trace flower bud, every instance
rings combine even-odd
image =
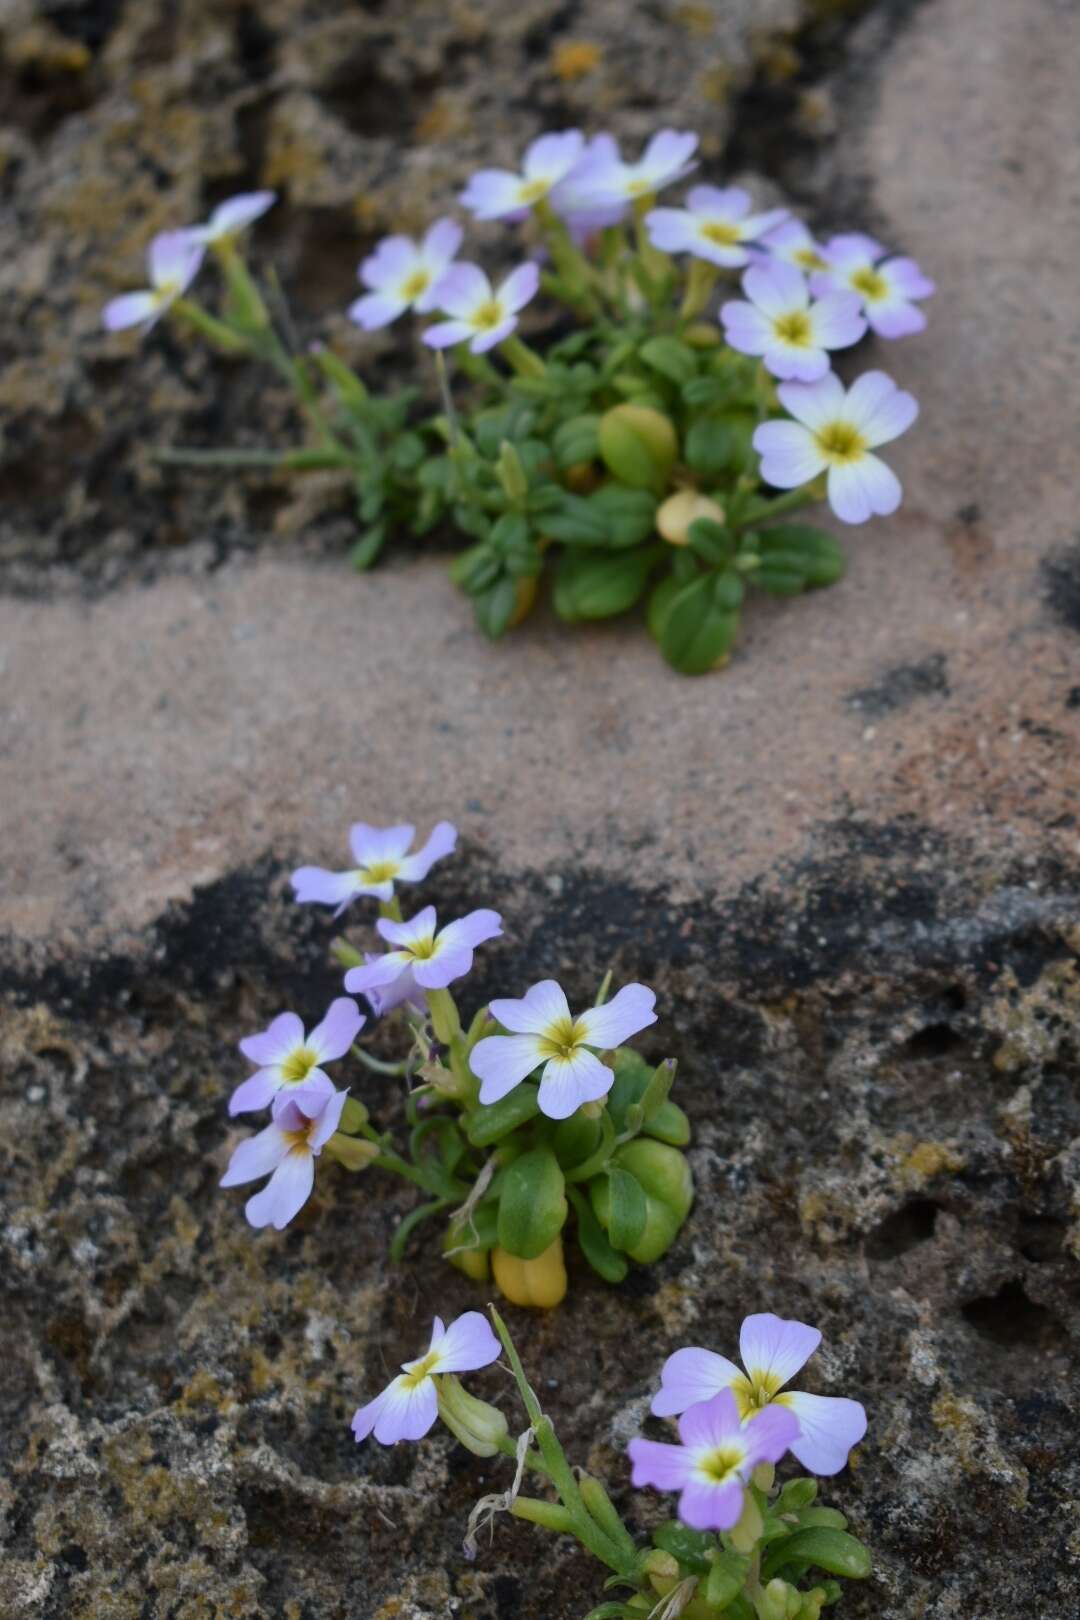
[[[508,440],[503,440],[495,466],[496,474],[507,498],[512,501],[520,501],[528,494],[529,486],[527,476],[516,447]]]
[[[694,521],[704,518],[721,525],[725,522],[725,512],[718,503],[694,490],[686,489],[676,492],[661,503],[656,514],[656,526],[662,537],[673,545],[686,546],[689,542],[689,528]]]
[[[347,1134],[356,1134],[368,1122],[369,1114],[367,1107],[358,1099],[350,1095],[344,1104],[339,1122],[339,1129]]]
[[[439,1417],[463,1445],[475,1455],[486,1458],[495,1455],[499,1449],[499,1442],[507,1435],[508,1427],[504,1414],[492,1405],[469,1394],[454,1374],[444,1374],[435,1378]]]
[[[758,1543],[764,1527],[761,1513],[751,1493],[747,1489],[744,1493],[742,1511],[739,1519],[730,1532],[732,1546],[736,1552],[751,1553]]]
[[[497,1245],[491,1252],[491,1261],[495,1282],[505,1297],[521,1306],[549,1309],[559,1304],[566,1294],[568,1281],[564,1261],[561,1234],[536,1259],[524,1260]]]
[[[666,487],[678,455],[678,442],[675,427],[668,417],[652,407],[624,403],[611,408],[600,418],[599,441],[601,457],[610,471],[623,483],[635,488],[650,489],[660,495]]]
[[[752,1472],[752,1484],[766,1494],[772,1489],[775,1477],[775,1464],[765,1462],[757,1465]]]
[[[334,1133],[324,1145],[323,1151],[349,1170],[355,1172],[365,1169],[378,1157],[380,1150],[377,1144],[367,1140],[348,1135],[339,1131]]]
[[[784,1580],[777,1577],[769,1581],[758,1597],[756,1607],[759,1620],[791,1620],[792,1613],[788,1605],[788,1595],[793,1591]],[[801,1598],[795,1593],[796,1603],[801,1606]]]
[[[720,328],[707,322],[699,322],[691,325],[682,332],[682,341],[692,347],[700,349],[714,348],[719,346],[722,340]]]

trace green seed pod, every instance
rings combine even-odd
[[[445,1374],[435,1378],[439,1416],[459,1441],[475,1455],[484,1458],[494,1456],[499,1451],[499,1443],[508,1431],[506,1416],[495,1407],[469,1394],[454,1374]]]

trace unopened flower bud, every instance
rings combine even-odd
[[[643,1563],[643,1567],[648,1576],[650,1583],[658,1594],[665,1595],[672,1590],[680,1576],[680,1566],[677,1559],[671,1554],[660,1549],[653,1549]]]
[[[750,1491],[745,1491],[740,1518],[730,1532],[732,1545],[737,1552],[748,1553],[754,1549],[762,1533],[763,1527],[762,1516]]]
[[[380,1151],[377,1144],[367,1140],[344,1134],[338,1130],[326,1143],[322,1151],[351,1171],[360,1171],[367,1168],[378,1156]]]
[[[469,1394],[454,1374],[446,1374],[435,1379],[439,1415],[443,1422],[463,1445],[475,1455],[486,1458],[495,1455],[499,1448],[499,1443],[508,1433],[507,1420],[502,1412],[492,1405]]]
[[[507,498],[512,501],[522,500],[527,494],[529,488],[528,479],[519,454],[515,446],[508,440],[503,440],[495,466],[496,474]]]

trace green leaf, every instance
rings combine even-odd
[[[458,556],[450,566],[449,575],[453,584],[470,593],[481,591],[491,585],[500,576],[499,560],[486,542],[481,542],[468,548]]]
[[[658,584],[650,595],[647,611],[647,622],[649,630],[655,640],[660,641],[670,606],[682,587],[679,580],[671,574]]]
[[[823,1527],[814,1527],[799,1530],[772,1548],[764,1562],[761,1579],[768,1581],[789,1564],[798,1563],[806,1567],[819,1567],[831,1574],[853,1579],[864,1579],[870,1574],[871,1562],[869,1551],[855,1538],[843,1530]]]
[[[379,523],[369,528],[352,547],[349,552],[349,562],[358,571],[364,571],[374,563],[385,541],[387,532],[385,524]]]
[[[499,638],[506,630],[517,606],[517,590],[515,581],[504,574],[490,586],[474,595],[474,611],[479,625],[484,634],[493,640]]]
[[[764,562],[748,576],[754,586],[774,595],[791,596],[802,593],[807,586],[806,577],[800,565],[799,559],[779,554]]]
[[[713,1560],[705,1582],[703,1594],[705,1601],[720,1610],[724,1609],[742,1589],[751,1563],[750,1557],[725,1549]]]
[[[586,498],[561,491],[557,505],[545,494],[542,513],[537,520],[543,536],[569,544],[602,545],[607,537],[603,514],[595,509]]]
[[[707,518],[697,518],[690,524],[687,533],[689,546],[705,563],[714,568],[723,568],[731,562],[736,546],[736,538],[724,525]],[[733,604],[734,608],[741,605],[741,595]]]
[[[698,366],[697,356],[691,348],[672,336],[660,336],[648,340],[638,351],[641,359],[654,370],[676,384],[684,384],[697,374]]]
[[[585,414],[573,417],[559,425],[551,437],[551,447],[557,467],[562,470],[595,460],[599,453],[598,414]]]
[[[800,1477],[789,1481],[783,1486],[775,1504],[775,1511],[781,1514],[796,1512],[808,1506],[814,1502],[818,1493],[818,1484],[815,1479],[808,1477]]]
[[[664,411],[638,400],[634,403],[622,404],[611,408],[601,417],[598,430],[601,455],[607,467],[623,484],[640,489],[650,489],[659,496],[665,490],[678,455],[678,441],[674,425]]]
[[[578,1243],[587,1262],[602,1279],[612,1284],[620,1283],[627,1274],[629,1267],[626,1258],[612,1247],[586,1199],[572,1186],[567,1191],[573,1205],[576,1218]]]
[[[669,605],[660,641],[662,655],[676,669],[685,674],[702,674],[713,668],[734,643],[739,622],[737,609],[727,605],[733,599],[727,574],[709,574],[698,578],[682,589]]]
[[[625,1252],[632,1250],[640,1240],[645,1228],[648,1213],[646,1196],[640,1184],[632,1174],[618,1167],[608,1167],[609,1190],[607,1231],[612,1247]]]
[[[449,1224],[447,1247],[466,1247],[488,1250],[497,1243],[497,1223],[498,1205],[492,1201],[487,1201],[472,1210],[469,1216],[461,1217]]]
[[[556,613],[567,622],[605,618],[627,611],[644,591],[649,575],[661,552],[661,548],[652,546],[614,554],[605,550],[577,548],[564,551],[556,567],[553,600]]]
[[[653,1115],[648,1119],[643,1127],[643,1134],[676,1147],[684,1147],[689,1143],[691,1135],[690,1121],[684,1110],[669,1099],[662,1103]]]
[[[562,1170],[550,1148],[535,1148],[515,1159],[506,1169],[500,1195],[498,1221],[498,1239],[500,1246],[519,1258],[535,1259],[550,1246],[565,1222],[568,1210]]]
[[[649,538],[655,529],[656,499],[648,490],[631,488],[611,481],[586,498],[592,513],[599,516],[607,542],[614,548],[625,548],[639,544]]]
[[[652,1530],[653,1543],[662,1550],[669,1553],[691,1572],[701,1575],[706,1574],[710,1567],[709,1553],[715,1550],[717,1543],[714,1535],[692,1529],[676,1521],[669,1521]]]
[[[848,1520],[845,1515],[838,1510],[825,1506],[812,1505],[802,1510],[799,1515],[799,1528],[819,1527],[832,1528],[841,1530],[846,1529]]]
[[[552,1148],[564,1169],[571,1169],[585,1161],[597,1149],[603,1133],[599,1120],[587,1117],[578,1109],[575,1113],[557,1124],[550,1140]]]
[[[423,439],[416,432],[405,432],[395,438],[390,456],[391,465],[398,471],[409,472],[417,468],[424,460],[426,449]]]
[[[439,1198],[415,1208],[406,1215],[397,1226],[389,1248],[391,1262],[397,1263],[402,1260],[409,1238],[418,1226],[445,1207],[450,1200]]]
[[[837,582],[846,572],[846,556],[836,539],[827,532],[809,525],[795,524],[782,524],[758,531],[758,542],[762,558],[771,562],[781,555],[799,558],[800,567],[809,587],[825,587]]]
[[[539,1114],[538,1092],[535,1086],[521,1084],[496,1103],[478,1106],[465,1124],[466,1137],[473,1146],[484,1147],[498,1141]]]
[[[721,418],[701,415],[692,422],[684,438],[683,457],[690,469],[706,477],[717,477],[728,469],[733,451],[737,448],[732,425]]]

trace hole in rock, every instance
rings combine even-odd
[[[976,1299],[961,1307],[963,1317],[982,1337],[1004,1348],[1028,1347],[1050,1352],[1065,1349],[1068,1339],[1058,1321],[1048,1309],[1029,1298],[1019,1281],[1013,1279],[1003,1285],[995,1295]]]
[[[864,1248],[868,1259],[878,1261],[893,1259],[930,1240],[934,1235],[939,1206],[933,1200],[919,1198],[910,1200],[882,1221],[869,1235]]]
[[[900,1057],[912,1061],[929,1061],[952,1054],[965,1046],[965,1038],[945,1022],[935,1022],[917,1031],[901,1046]]]
[[[1059,1257],[1063,1249],[1066,1227],[1065,1223],[1052,1217],[1033,1215],[1021,1215],[1018,1232],[1018,1247],[1024,1258],[1032,1262],[1039,1263],[1050,1261]]]

